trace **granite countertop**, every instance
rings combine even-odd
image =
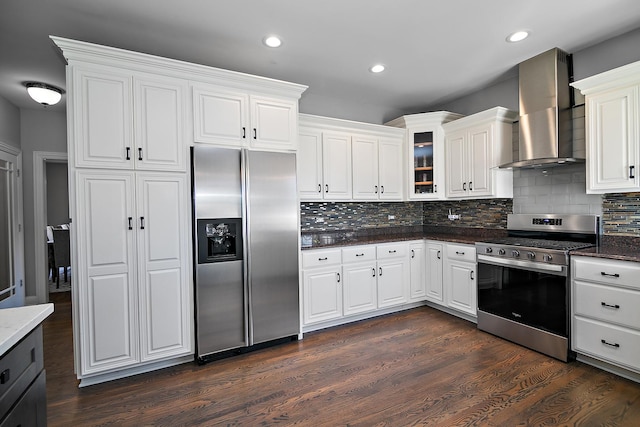
[[[35,305],[12,308],[0,309],[0,356],[5,354],[12,347],[39,325],[45,319],[54,311],[54,307],[53,303]]]
[[[629,261],[640,262],[640,237],[626,236],[618,236],[606,235],[602,237],[598,246],[590,248],[572,251],[571,254],[591,257]]]
[[[301,238],[302,250],[384,243],[389,242],[406,241],[426,239],[443,241],[466,244],[470,244],[490,238],[506,236],[506,230],[457,227],[443,227],[415,226],[413,227],[379,228],[375,229],[328,231],[303,232]]]

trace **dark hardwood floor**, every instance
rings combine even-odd
[[[578,362],[563,363],[479,331],[470,323],[426,307],[304,335],[306,339],[199,366],[187,364],[129,378],[79,389],[73,371],[71,305],[67,297],[55,297],[55,313],[44,324],[44,351],[47,376],[48,420],[50,426],[114,425],[119,426],[273,426],[277,425],[332,426],[540,426],[574,425],[593,426],[640,426],[640,385]]]

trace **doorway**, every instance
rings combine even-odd
[[[59,175],[68,174],[67,167],[67,154],[56,152],[34,152],[34,231],[35,239],[34,243],[36,257],[35,261],[36,271],[36,290],[38,303],[50,302],[49,289],[50,278],[53,272],[50,267],[49,256],[50,240],[47,235],[47,228],[50,219],[54,222],[62,222],[54,225],[61,225],[69,223],[69,212],[68,183]],[[52,186],[66,185],[66,191],[58,191],[54,189],[50,192]],[[71,282],[68,272],[67,279]],[[65,278],[61,275],[60,282]],[[50,216],[49,210],[54,210]],[[63,273],[62,267],[58,272]],[[55,181],[50,184],[49,179]]]

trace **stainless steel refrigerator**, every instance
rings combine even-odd
[[[225,351],[239,349],[288,337],[297,337],[299,330],[298,244],[299,209],[296,184],[296,159],[293,153],[265,152],[222,148],[196,145],[192,150],[194,217],[195,290],[196,322],[196,358],[202,362]]]

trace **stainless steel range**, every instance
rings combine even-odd
[[[599,217],[593,215],[523,214],[510,214],[507,221],[508,237],[476,243],[478,270],[478,328],[566,362],[570,359],[570,312],[569,251],[593,246],[597,243],[599,232]]]

